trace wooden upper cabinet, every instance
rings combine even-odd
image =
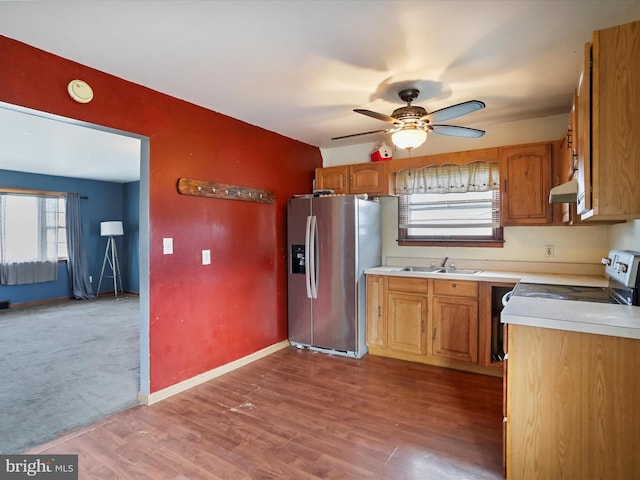
[[[334,190],[336,194],[357,194],[384,195],[388,194],[388,182],[384,162],[373,162],[367,163],[321,168],[316,169],[315,173],[316,177],[316,189],[327,189]]]
[[[315,171],[315,189],[319,190],[326,189],[332,190],[337,194],[344,194],[348,193],[349,175],[349,170],[348,166],[335,166],[337,167],[317,168]]]
[[[350,166],[350,194],[360,194],[364,193],[371,194],[383,194],[387,193],[385,172],[384,167],[385,165],[381,162],[357,164]]]
[[[561,152],[556,159],[554,155],[554,185],[562,184],[578,177],[578,123],[579,119],[578,112],[578,92],[576,88],[574,93],[571,110],[570,111],[567,131],[565,137],[562,142]],[[559,208],[561,209],[561,217],[557,223],[568,224],[580,224],[581,220],[577,212],[577,203],[562,203]]]
[[[588,81],[590,76],[590,116],[586,106],[579,110],[581,128],[584,138],[582,143],[583,151],[582,173],[579,177],[580,193],[584,193],[585,199],[579,206],[578,212],[583,214],[583,219],[605,219],[616,220],[640,218],[640,196],[636,193],[640,181],[640,123],[637,119],[640,106],[640,21],[594,32],[592,45],[586,47],[585,62],[586,73],[591,63],[591,75],[585,74],[582,81],[584,93],[580,92],[579,104],[588,105],[589,98]]]
[[[576,162],[578,186],[578,191],[577,214],[583,214],[591,209],[591,150],[590,141],[591,119],[591,77],[590,73],[591,63],[591,43],[585,44],[585,51],[583,68],[579,79],[577,93],[577,115],[578,121],[576,139]]]
[[[544,225],[552,223],[552,208],[548,200],[551,187],[552,173],[552,165],[551,144],[533,144],[501,148],[501,159],[503,176],[502,183],[502,207],[501,212],[503,225]]]

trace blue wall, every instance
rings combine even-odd
[[[100,237],[100,221],[123,220],[125,235],[116,239],[125,291],[138,292],[138,226],[139,204],[139,182],[124,184],[26,173],[0,170],[0,186],[7,187],[62,192],[75,192],[88,199],[81,199],[82,228],[89,266],[89,273],[93,278],[94,293],[97,288],[106,246],[106,238]],[[0,298],[9,300],[13,304],[60,298],[71,297],[71,292],[66,262],[59,264],[57,281],[25,285],[6,286],[0,284]],[[99,293],[113,292],[112,278],[104,278]]]
[[[125,235],[123,239],[124,245],[121,264],[124,290],[130,292],[139,292],[139,242],[140,182],[123,183],[123,220],[125,228]]]

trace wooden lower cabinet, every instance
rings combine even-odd
[[[367,275],[367,343],[370,354],[384,356],[496,376],[502,376],[502,369],[494,368],[478,364],[478,352],[480,324],[478,295],[479,289],[478,282],[377,275]]]
[[[422,355],[426,353],[426,346],[425,337],[427,317],[427,297],[422,295],[390,292],[387,297],[387,303],[388,345],[390,349],[399,352]]]
[[[505,380],[507,401],[506,430],[506,477],[513,480],[582,479],[640,479],[640,383],[637,378],[640,367],[640,340],[509,324],[508,329],[508,368]]]
[[[432,342],[432,355],[476,364],[478,360],[478,282],[450,280],[433,280],[433,303]]]
[[[386,289],[384,276],[368,276],[366,286],[366,341],[369,346],[374,346],[386,348],[387,344],[387,323],[384,318]]]
[[[478,362],[478,301],[473,299],[450,297],[434,297],[433,303],[432,353],[435,356],[474,363]]]

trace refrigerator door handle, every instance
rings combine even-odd
[[[318,291],[318,255],[317,248],[318,240],[317,217],[312,215],[310,237],[310,281],[311,297],[309,298],[317,299]]]
[[[306,288],[307,298],[312,298],[311,285],[311,269],[310,258],[312,257],[310,249],[311,247],[311,241],[312,217],[308,215],[306,219],[305,240],[305,284]]]

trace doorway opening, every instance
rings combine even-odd
[[[129,290],[139,293],[135,298],[137,317],[138,385],[134,397],[149,393],[149,277],[149,139],[144,136],[0,102],[0,140],[4,146],[0,157],[0,169],[4,174],[0,186],[26,188],[32,181],[62,185],[65,179],[70,179],[67,184],[81,183],[90,203],[92,197],[97,201],[112,184],[122,184],[123,198],[119,200],[123,206],[128,202],[122,213],[130,235],[125,237],[128,261]],[[104,238],[91,236],[100,255],[89,262],[94,266],[102,261]],[[99,228],[99,221],[112,218],[89,218],[83,228]],[[102,294],[98,299],[89,301],[94,306],[117,307],[105,304]],[[100,272],[93,267],[92,272],[94,293]],[[45,305],[47,299],[34,302],[40,310],[53,305]],[[44,400],[56,401],[54,388]],[[21,399],[37,409],[33,397]],[[74,408],[69,404],[61,406],[60,416],[65,416],[64,410]],[[23,381],[33,384],[37,379],[23,377]],[[0,315],[0,322],[10,320],[8,315]],[[0,396],[0,403],[15,400]],[[84,301],[72,302],[74,307],[81,306]],[[38,354],[29,354],[29,358],[35,361]],[[50,438],[41,438],[39,443],[47,442]],[[37,340],[37,332],[33,332],[32,339]],[[45,368],[57,368],[54,363]],[[4,298],[2,290],[0,285],[0,297]],[[30,308],[19,309],[26,313]],[[97,322],[96,328],[104,326]],[[88,328],[92,322],[82,326]],[[60,191],[60,187],[50,189]],[[14,185],[3,185],[10,182]]]

